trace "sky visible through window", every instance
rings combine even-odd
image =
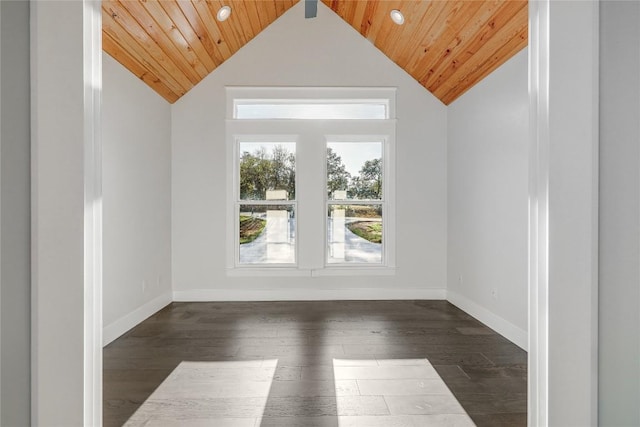
[[[380,142],[330,142],[326,145],[332,149],[335,153],[341,157],[342,163],[347,171],[353,176],[358,176],[361,169],[367,160],[380,159],[382,156]]]
[[[387,105],[382,102],[369,102],[347,103],[342,102],[322,103],[317,102],[305,103],[286,103],[240,103],[236,105],[235,118],[240,119],[332,119],[337,120],[352,119],[387,119]]]
[[[241,144],[240,155],[244,152],[248,152],[252,154],[259,150],[263,148],[267,150],[268,153],[272,152],[275,147],[280,146],[286,149],[290,153],[295,153],[296,144],[292,142],[244,142],[244,140]]]

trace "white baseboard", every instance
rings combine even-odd
[[[159,296],[133,311],[103,328],[103,346],[107,345],[146,319],[172,302],[241,301],[306,301],[351,300],[446,300],[502,335],[526,351],[528,344],[528,335],[526,331],[516,326],[469,299],[454,292],[443,289],[416,289],[412,288],[394,289],[368,288],[330,289],[285,288],[281,289],[197,289],[193,290],[168,292]]]
[[[457,293],[450,291],[446,291],[446,298],[449,302],[467,313],[508,339],[521,348],[526,351],[528,347],[528,335],[527,331],[520,328],[467,298]]]
[[[103,328],[103,346],[107,345],[146,319],[172,302],[172,296],[171,292],[166,292],[141,306],[133,311],[108,325]]]
[[[177,302],[224,301],[310,301],[343,300],[394,300],[399,299],[414,300],[444,300],[446,296],[446,289],[414,289],[410,288],[398,289],[364,288],[319,289],[299,288],[288,288],[284,289],[204,289],[173,292],[173,300]]]

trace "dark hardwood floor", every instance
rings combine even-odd
[[[338,415],[356,415],[340,425],[386,426],[392,418],[395,426],[433,425],[452,426],[465,425],[466,412],[478,427],[526,426],[527,393],[527,353],[446,301],[333,301],[325,302],[183,303],[173,303],[104,348],[104,426],[124,425],[152,394],[157,397],[145,414],[140,411],[130,421],[131,426],[144,424],[143,419],[167,406],[184,417],[183,421],[159,425],[271,426],[337,426]],[[231,410],[236,415],[218,423],[187,423],[186,412],[193,411],[201,420],[214,413],[218,415],[239,402],[243,406]],[[451,391],[464,410],[450,409],[451,415],[437,415],[438,397]],[[186,399],[180,404],[175,396],[184,396],[186,383],[194,392],[207,394],[199,407]],[[421,389],[412,396],[402,391],[413,387]],[[200,377],[214,377],[215,382],[200,381]],[[439,375],[447,387],[438,386]]]

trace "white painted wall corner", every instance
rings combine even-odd
[[[469,299],[457,293],[450,291],[446,291],[446,298],[449,302],[497,332],[524,350],[528,351],[528,335],[527,331],[520,328]]]
[[[112,342],[134,327],[154,314],[168,305],[172,302],[172,296],[171,292],[166,292],[124,316],[104,327],[103,332],[103,346],[105,346]]]

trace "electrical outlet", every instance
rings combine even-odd
[[[463,284],[463,279],[462,275],[460,275],[458,280],[458,284],[461,285]]]
[[[498,292],[497,288],[493,288],[491,292],[492,297],[495,299],[499,298],[498,297]]]

